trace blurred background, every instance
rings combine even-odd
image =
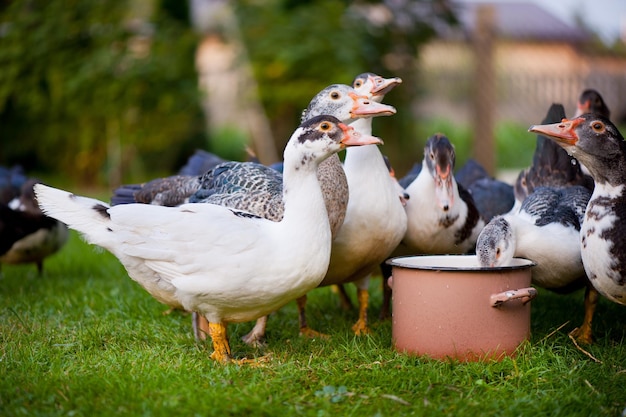
[[[388,77],[400,76],[404,83],[386,96],[385,103],[396,106],[398,114],[374,121],[374,133],[386,140],[383,149],[400,177],[422,156],[425,140],[435,132],[445,133],[456,146],[458,168],[469,156],[478,159],[494,176],[529,166],[536,142],[527,127],[541,122],[551,103],[563,103],[568,116],[574,114],[577,98],[586,87],[600,91],[611,110],[613,120],[622,130],[626,119],[626,4],[624,0],[562,0],[556,3],[537,0],[486,1],[452,0],[317,1],[313,0],[0,0],[0,166],[22,165],[28,173],[56,186],[111,189],[122,183],[140,182],[176,173],[195,149],[205,149],[228,159],[247,160],[251,151],[264,163],[276,162],[312,96],[331,83],[350,84],[356,75],[369,71]]]

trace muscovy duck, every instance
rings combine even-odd
[[[626,305],[626,142],[617,128],[608,118],[592,113],[587,113],[570,120],[565,119],[558,123],[531,126],[529,131],[541,134],[551,139],[583,164],[589,171],[595,182],[595,187],[586,209],[585,217],[581,229],[580,238],[582,258],[586,273],[595,289],[611,301]]]

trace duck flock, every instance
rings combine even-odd
[[[439,132],[427,139],[422,160],[403,178],[396,179],[388,160],[381,152],[382,139],[372,136],[373,117],[395,115],[396,109],[381,102],[386,94],[403,81],[366,73],[358,75],[351,86],[334,83],[313,97],[284,150],[283,162],[271,167],[255,162],[226,161],[205,151],[197,151],[177,175],[140,184],[124,185],[114,191],[110,204],[50,187],[28,178],[18,169],[0,171],[0,189],[5,192],[0,203],[0,263],[36,262],[41,272],[43,259],[64,245],[68,227],[77,230],[88,242],[103,247],[116,256],[132,278],[159,301],[171,307],[192,312],[194,337],[213,339],[212,359],[221,362],[239,361],[232,358],[227,333],[227,323],[257,320],[254,328],[242,338],[250,345],[264,344],[268,315],[292,300],[297,300],[301,335],[326,337],[308,326],[305,311],[307,292],[321,286],[336,286],[345,304],[349,303],[344,285],[352,282],[357,287],[358,319],[352,328],[356,335],[370,333],[367,314],[371,276],[383,276],[383,317],[389,316],[388,258],[402,255],[475,253],[481,267],[504,266],[517,256],[533,260],[532,284],[563,294],[585,288],[584,321],[573,333],[580,342],[591,344],[593,312],[600,296],[626,305],[626,142],[610,119],[610,113],[598,91],[588,89],[581,94],[576,114],[568,120],[561,104],[552,104],[542,124],[530,126],[538,141],[531,165],[520,172],[513,186],[493,178],[473,159],[455,171],[455,150],[451,140]],[[337,154],[346,149],[343,163]]]

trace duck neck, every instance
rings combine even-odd
[[[364,118],[359,118],[350,123],[351,124],[349,125],[362,134],[369,135],[373,134],[372,133],[372,117],[362,117]]]
[[[381,170],[387,170],[384,160],[377,145],[364,145],[366,146],[349,147],[346,151],[344,162],[345,169],[355,172],[357,170],[367,172],[371,172],[375,171],[378,176]],[[372,135],[372,118],[368,117],[358,119],[350,124],[356,131],[364,135]]]
[[[306,240],[313,235],[320,235],[330,241],[330,226],[320,184],[317,178],[317,164],[309,163],[303,163],[308,157],[304,157],[293,162],[288,162],[286,157],[283,172],[283,187],[284,215],[282,223],[287,226],[295,224],[305,224],[310,227],[301,228],[297,229],[306,234],[301,240]]]

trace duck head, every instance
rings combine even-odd
[[[582,92],[577,104],[577,108],[575,116],[576,117],[586,113],[593,113],[601,115],[607,118],[610,118],[610,111],[599,92],[593,89],[587,89]]]
[[[296,149],[301,149],[302,156],[302,161],[311,160],[316,160],[320,162],[332,154],[337,152],[350,146],[357,146],[375,144],[382,144],[382,140],[376,137],[358,132],[354,128],[343,123],[336,117],[328,115],[320,115],[304,121],[293,134],[284,153],[292,152]]]
[[[369,96],[373,101],[381,102],[385,95],[396,86],[402,83],[402,79],[398,77],[386,78],[369,72],[360,74],[354,79],[352,86],[358,94]]]
[[[506,265],[512,260],[515,254],[515,238],[511,224],[503,216],[496,216],[482,229],[478,237],[476,245],[476,253],[480,266],[485,267],[496,267]]]
[[[313,117],[325,114],[334,116],[344,123],[351,123],[359,118],[387,115],[392,115],[396,113],[396,109],[392,106],[379,103],[363,95],[358,94],[352,87],[341,84],[335,84],[326,88],[317,94],[311,101],[301,117],[303,122]]]
[[[453,146],[445,135],[439,133],[430,137],[425,145],[424,154],[424,162],[435,183],[435,195],[439,207],[447,212],[454,204],[454,188],[456,184],[453,173],[455,161],[455,152]]]
[[[530,132],[539,133],[553,140],[587,168],[596,182],[608,182],[618,186],[626,177],[626,143],[620,132],[610,120],[597,114],[587,113],[570,120],[564,119],[559,123],[540,125],[534,125],[529,128]]]

